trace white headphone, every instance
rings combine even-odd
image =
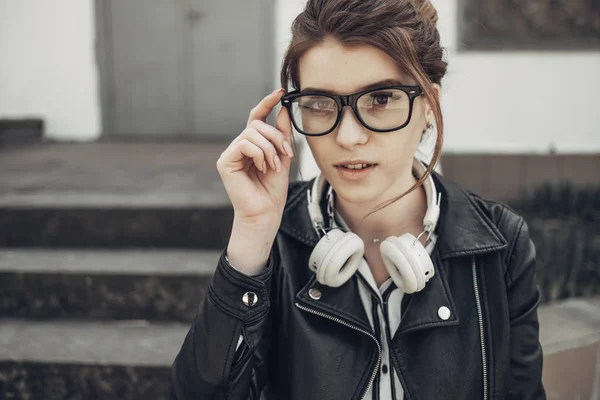
[[[316,278],[321,284],[332,287],[338,287],[345,283],[357,270],[364,253],[364,243],[358,235],[352,232],[346,232],[337,228],[333,228],[333,212],[332,187],[329,188],[328,197],[329,231],[325,231],[325,225],[319,202],[324,192],[326,181],[322,174],[315,179],[312,190],[307,191],[308,199],[308,211],[314,228],[321,238],[314,249],[309,260],[309,268],[316,273]],[[386,268],[393,282],[405,293],[412,293],[422,290],[425,286],[426,282],[435,275],[433,263],[427,251],[418,239],[427,232],[428,238],[435,229],[440,213],[439,203],[441,196],[436,201],[434,179],[429,175],[424,184],[428,206],[423,222],[424,230],[417,238],[408,232],[399,237],[393,236],[386,238],[380,245],[380,251]],[[413,170],[422,176],[426,170],[425,166],[415,158],[413,166]]]

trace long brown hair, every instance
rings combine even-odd
[[[433,109],[438,134],[432,160],[425,173],[411,188],[401,195],[381,204],[367,216],[395,202],[420,186],[432,172],[436,165],[440,156],[443,139],[443,120],[439,98],[434,91],[433,84],[441,85],[441,80],[447,70],[447,62],[443,60],[443,52],[437,27],[437,12],[429,0],[308,0],[304,11],[297,16],[291,27],[292,38],[284,57],[280,75],[282,87],[287,88],[290,82],[294,89],[299,89],[298,62],[301,56],[312,47],[318,45],[328,38],[333,38],[345,45],[367,44],[384,52],[393,58],[401,70],[411,76],[423,90],[426,99]]]

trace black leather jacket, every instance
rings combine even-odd
[[[172,367],[171,399],[258,399],[262,390],[266,399],[361,399],[381,369],[379,345],[370,326],[358,293],[356,276],[338,289],[320,285],[308,267],[309,256],[318,239],[307,212],[307,191],[311,182],[291,183],[281,225],[265,273],[250,278],[230,267],[222,256],[194,322]],[[523,219],[501,203],[484,200],[466,191],[444,177],[434,173],[435,185],[442,194],[441,214],[437,229],[438,239],[433,255],[436,275],[421,292],[403,296],[401,323],[390,344],[393,365],[402,383],[405,399],[546,399],[541,381],[542,351],[539,341],[537,309],[540,297],[535,280],[535,250]],[[246,292],[256,293],[256,303],[248,307],[242,299]],[[444,321],[437,315],[441,305],[451,309],[451,317]],[[323,295],[317,300],[309,297],[309,289],[317,287]],[[243,344],[235,351],[241,333],[244,338]]]

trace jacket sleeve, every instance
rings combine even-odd
[[[536,253],[535,247],[530,237],[527,225],[521,216],[517,224],[517,229],[513,241],[513,250],[507,261],[507,289],[510,324],[510,362],[509,399],[546,399],[545,391],[542,384],[543,353],[539,339],[539,325],[537,312],[540,296],[535,277]]]
[[[264,354],[268,349],[268,336],[270,328],[270,290],[275,260],[275,250],[272,250],[265,270],[257,276],[248,276],[238,271],[229,264],[224,251],[221,256],[205,297],[200,305],[195,318],[171,369],[171,389],[170,396],[171,400],[204,399],[232,400],[237,399],[258,399],[266,380],[266,367],[262,357],[258,353]],[[240,334],[243,339],[238,349]]]

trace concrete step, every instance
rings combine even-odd
[[[14,319],[0,319],[0,397],[8,399],[141,399],[168,399],[169,371],[173,360],[179,350],[190,325],[186,323],[151,323],[143,320],[91,322],[65,320],[59,321],[37,321]],[[541,341],[544,353],[544,372],[543,379],[549,398],[572,399],[594,398],[599,393],[600,349],[600,297],[581,299],[574,299],[541,306],[539,312]]]
[[[145,319],[156,321],[191,321],[201,300],[204,296],[208,283],[216,267],[221,251],[114,250],[110,251],[86,250],[36,250],[0,250],[0,317],[16,317],[41,319],[68,318],[100,319],[104,320]]]
[[[30,207],[0,207],[0,247],[15,248],[130,248],[217,249],[225,247],[230,236],[234,210],[228,206],[207,208],[112,208]]]
[[[63,321],[41,322],[8,319],[0,320],[0,397],[4,399],[45,399],[49,400],[72,399],[168,399],[170,367],[189,328],[188,324],[160,324],[143,321],[98,322],[85,322]]]
[[[84,144],[48,144],[18,148],[0,149],[0,227],[0,247],[83,247],[220,248],[224,246],[229,236],[233,215],[231,206],[215,165],[220,154],[227,147],[227,143],[88,143]]]
[[[218,249],[226,246],[230,236],[233,219],[233,210],[229,207],[197,209],[174,208],[166,209],[146,208],[124,209],[100,208],[36,208],[0,208],[0,247],[11,248],[32,248],[36,247],[51,248],[163,248],[186,249]]]
[[[81,143],[77,144],[48,144],[18,148],[0,149],[0,205],[4,207],[22,206],[31,207],[129,208],[134,207],[203,207],[227,204],[228,199],[216,168],[216,161],[228,143]]]

